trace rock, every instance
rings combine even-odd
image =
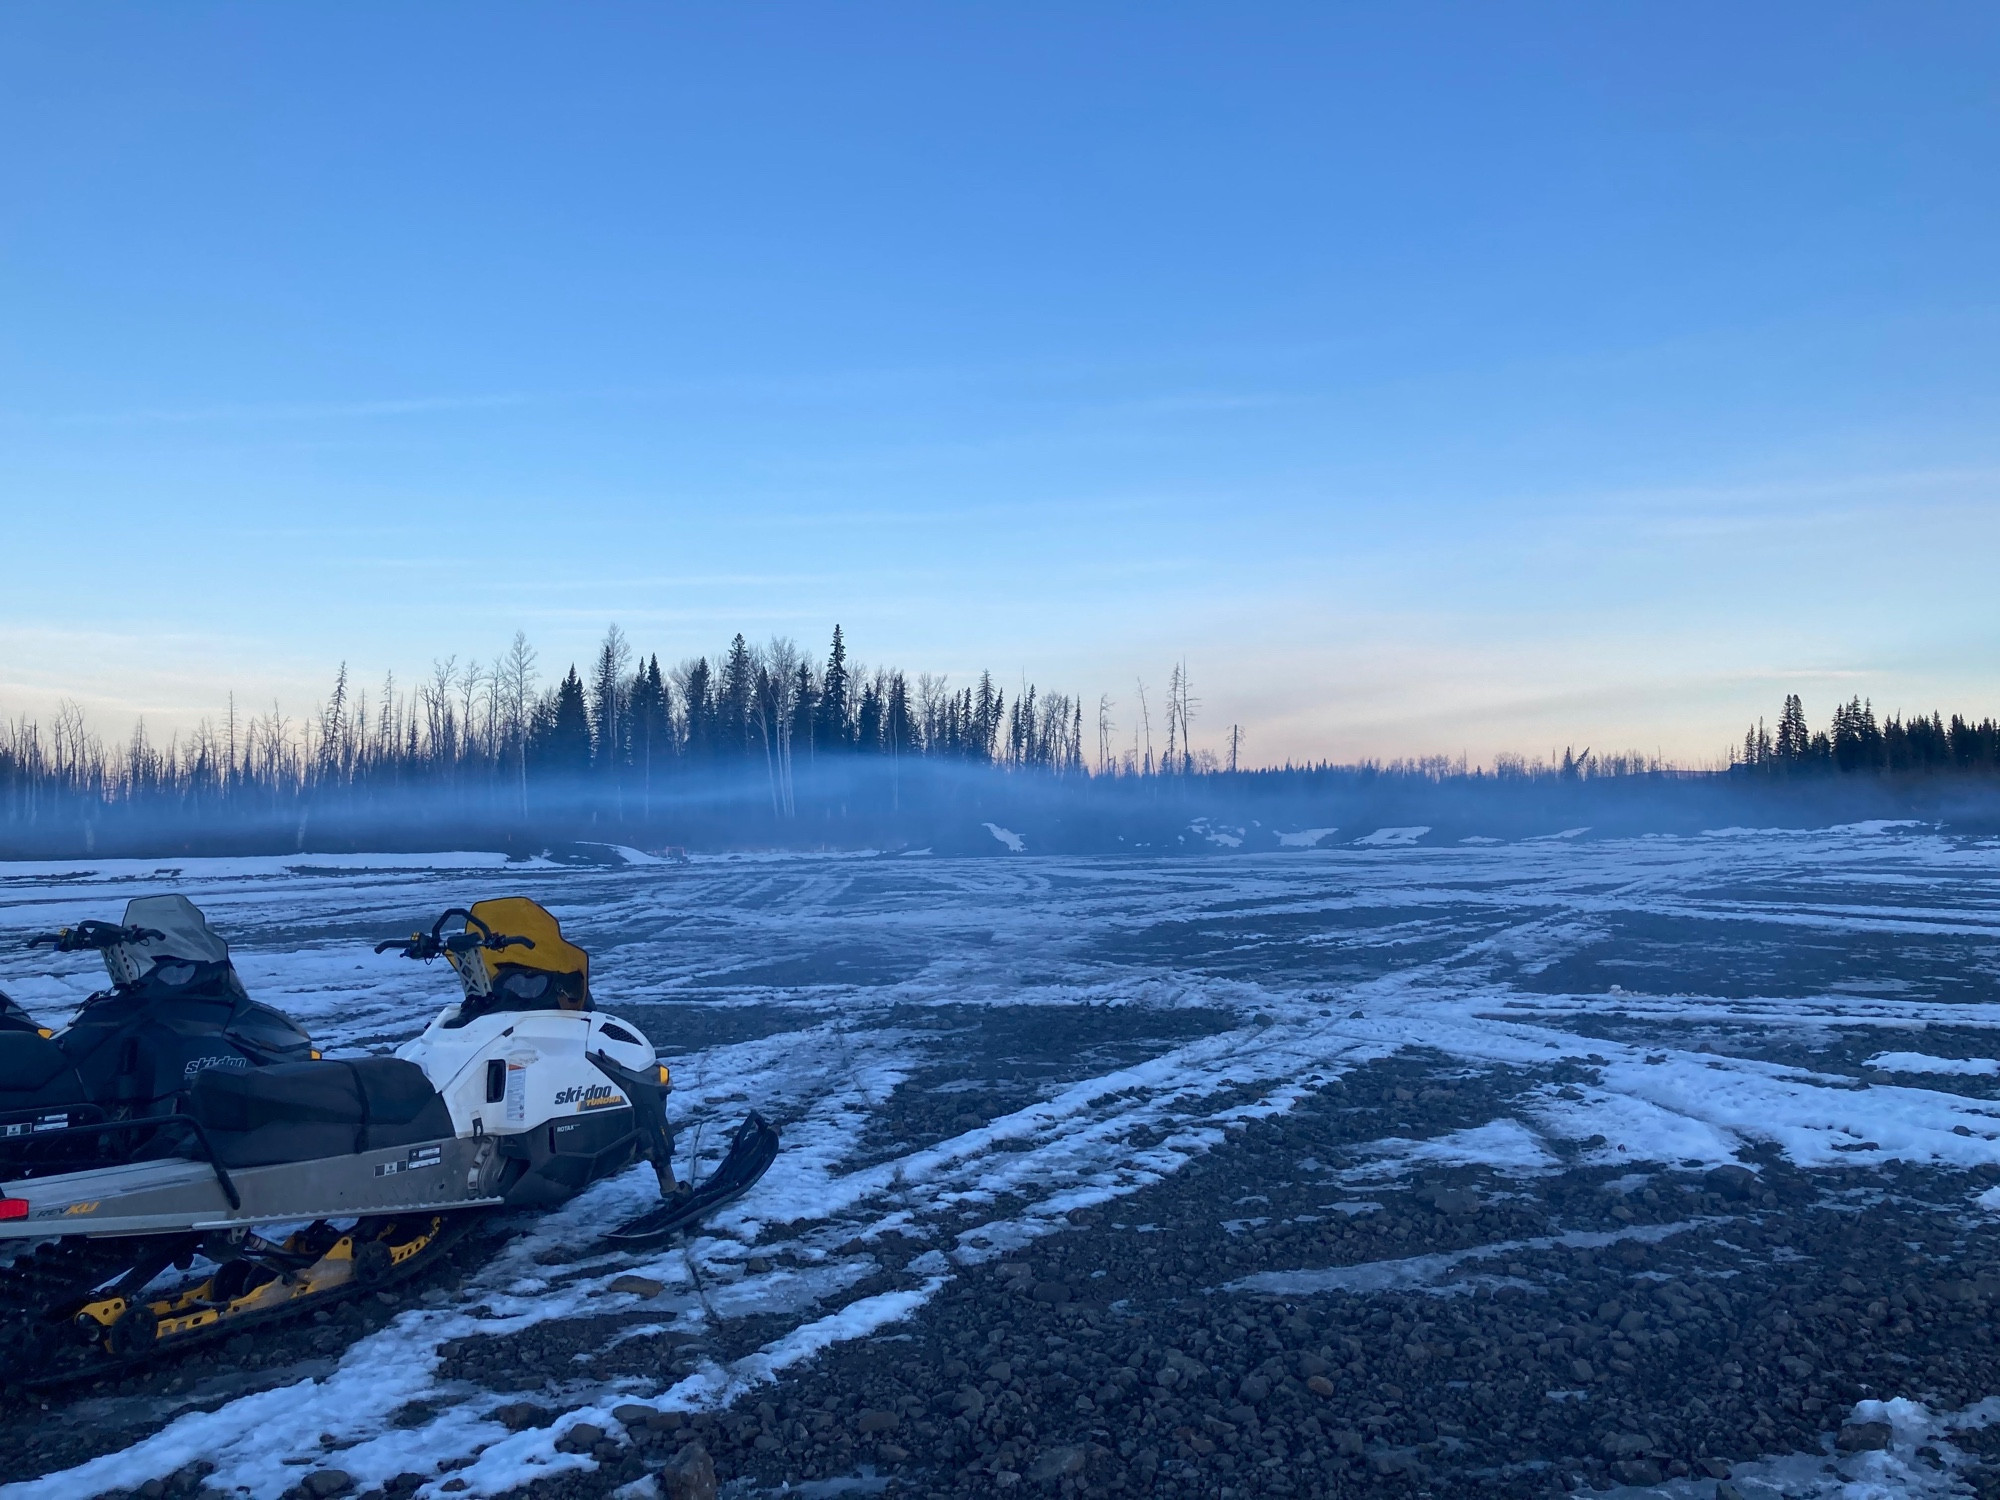
[[[856,1420],[856,1430],[864,1436],[894,1431],[900,1424],[900,1416],[894,1411],[872,1409],[861,1411]]]
[[[1032,1295],[1035,1301],[1050,1305],[1060,1305],[1071,1301],[1071,1292],[1067,1284],[1057,1281],[1044,1281],[1035,1285]]]
[[[1005,1385],[1012,1379],[1012,1367],[1007,1361],[1000,1361],[988,1366],[986,1371],[987,1377]]]
[[[1720,1480],[1729,1479],[1733,1467],[1727,1460],[1719,1457],[1709,1456],[1698,1460],[1698,1466],[1708,1477]]]
[[[502,1405],[494,1409],[492,1416],[513,1432],[550,1425],[555,1419],[556,1412],[534,1403],[516,1402]]]
[[[1306,1381],[1306,1387],[1311,1393],[1322,1398],[1329,1398],[1334,1394],[1335,1388],[1331,1380],[1323,1375],[1315,1374]]]
[[[1892,1425],[1883,1421],[1848,1422],[1840,1428],[1836,1441],[1838,1449],[1843,1452],[1852,1452],[1885,1450],[1890,1446],[1893,1435]]]
[[[1743,1493],[1739,1488],[1729,1481],[1725,1480],[1718,1484],[1715,1493],[1715,1500],[1745,1500]]]
[[[1587,1359],[1579,1357],[1571,1360],[1570,1367],[1572,1377],[1580,1383],[1587,1384],[1595,1378],[1595,1372],[1591,1362]]]
[[[1270,1382],[1259,1374],[1250,1374],[1243,1377],[1238,1386],[1238,1395],[1244,1402],[1253,1406],[1266,1400],[1270,1393]]]
[[[658,1483],[664,1500],[717,1500],[717,1481],[713,1461],[701,1442],[692,1442],[685,1447],[658,1472]]]
[[[1028,1472],[1029,1479],[1045,1482],[1080,1473],[1086,1465],[1087,1449],[1084,1445],[1066,1445],[1047,1450],[1039,1456]]]
[[[909,1458],[908,1450],[892,1442],[883,1442],[877,1446],[877,1455],[880,1462],[891,1465],[902,1463]]]
[[[1451,1216],[1460,1216],[1475,1213],[1481,1207],[1477,1193],[1467,1189],[1451,1188],[1436,1188],[1424,1194],[1422,1198],[1440,1213]]]
[[[613,1408],[612,1416],[622,1424],[631,1427],[648,1424],[657,1413],[655,1408],[635,1403],[626,1403]]]
[[[657,1297],[664,1289],[664,1284],[651,1278],[630,1274],[623,1274],[613,1280],[608,1289],[613,1294],[626,1293],[645,1299]]]
[[[1350,1429],[1341,1429],[1333,1432],[1331,1436],[1337,1453],[1343,1456],[1350,1457],[1361,1455],[1365,1449],[1365,1441],[1361,1432]]]
[[[1649,1459],[1626,1459],[1613,1462],[1610,1466],[1612,1474],[1625,1484],[1636,1486],[1650,1486],[1662,1483],[1665,1478],[1659,1465]]]
[[[1631,1458],[1646,1454],[1652,1447],[1651,1439],[1643,1435],[1627,1432],[1615,1432],[1604,1437],[1600,1443],[1600,1452],[1608,1459]]]
[[[581,1454],[591,1452],[595,1445],[606,1437],[603,1429],[591,1423],[581,1422],[571,1426],[559,1437],[555,1445],[558,1451]]]
[[[321,1469],[307,1476],[303,1482],[308,1492],[319,1500],[348,1493],[354,1488],[354,1480],[347,1472],[336,1469]]]
[[[1749,1198],[1756,1189],[1758,1182],[1757,1174],[1746,1167],[1731,1164],[1712,1168],[1705,1176],[1704,1181],[1708,1188],[1726,1198],[1740,1199]]]

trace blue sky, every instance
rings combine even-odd
[[[306,710],[343,660],[364,680],[500,651],[518,626],[558,671],[615,621],[663,662],[783,631],[819,651],[837,619],[862,660],[1113,697],[1121,737],[1176,659],[1190,666],[1199,745],[1242,722],[1254,758],[1626,747],[1708,758],[1792,690],[1821,721],[1839,698],[2000,712],[2000,378],[1999,11],[1976,6],[1424,6],[42,7],[0,19],[0,713],[41,712],[68,695],[106,732],[184,724],[238,702]]]

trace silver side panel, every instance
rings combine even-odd
[[[493,1191],[498,1165],[496,1142],[490,1137],[452,1139],[303,1162],[234,1170],[229,1173],[242,1205],[232,1210],[214,1173],[207,1164],[176,1159],[128,1164],[0,1185],[0,1196],[28,1200],[27,1217],[0,1221],[0,1241],[73,1234],[112,1235],[211,1230],[278,1222],[498,1205],[501,1200]]]

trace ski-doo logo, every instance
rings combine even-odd
[[[608,1085],[596,1084],[588,1086],[577,1085],[561,1091],[554,1098],[555,1106],[574,1105],[579,1111],[623,1105],[625,1101],[622,1095]]]
[[[238,1055],[209,1055],[189,1059],[184,1068],[184,1077],[191,1078],[203,1070],[219,1067],[228,1068],[244,1068],[248,1066],[246,1059]]]

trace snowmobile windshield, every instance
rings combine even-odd
[[[475,1017],[497,1011],[590,1010],[588,953],[563,938],[557,919],[535,901],[516,897],[477,902],[469,911],[495,935],[528,939],[533,945],[476,950],[467,960],[482,965],[488,994],[467,996],[447,1026],[461,1026]]]
[[[134,898],[127,903],[124,926],[154,930],[162,936],[127,945],[135,960],[160,962],[171,961],[196,964],[229,963],[229,945],[210,928],[203,913],[183,895],[164,895]]]
[[[0,990],[0,1032],[9,1031],[39,1032],[41,1028],[28,1012]]]

